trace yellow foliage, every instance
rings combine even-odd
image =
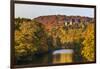
[[[83,37],[84,35],[85,40],[84,38],[83,44],[83,46],[84,44],[83,49],[81,54],[89,61],[94,61],[95,57],[94,56],[95,52],[94,51],[95,48],[94,43],[94,24],[89,24],[87,27],[86,32],[85,30]]]

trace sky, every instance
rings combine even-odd
[[[86,8],[80,7],[82,8],[78,7],[69,7],[65,6],[67,7],[63,6],[56,6],[42,5],[35,5],[29,4],[31,5],[27,4],[15,4],[15,18],[19,17],[24,18],[31,18],[31,19],[35,18],[39,16],[54,15],[61,15],[72,16],[70,15],[79,16],[83,16],[90,17],[94,18],[94,8]]]

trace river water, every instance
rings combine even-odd
[[[32,66],[39,65],[43,65],[47,64],[45,65],[50,64],[54,64],[67,63],[73,63],[74,62],[73,57],[74,51],[71,49],[58,49],[60,50],[56,50],[52,52],[44,54],[40,54],[32,56],[32,60],[30,61],[21,61],[16,64],[16,65],[20,66],[21,65],[34,65]],[[26,60],[26,59],[25,58],[25,60]]]
[[[26,62],[19,62],[21,63],[17,65],[25,65],[30,64],[35,65],[39,65],[52,64],[66,63],[72,63],[73,61],[73,50],[71,49],[59,49],[61,50],[56,50],[52,52],[44,54],[35,55],[33,56],[31,61],[30,62],[24,61]]]
[[[73,61],[73,50],[71,49],[59,49],[61,50],[57,50],[53,52],[52,57],[53,55],[53,59],[52,63],[72,63]]]

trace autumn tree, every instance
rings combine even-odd
[[[16,57],[25,56],[31,55],[37,53],[41,51],[42,52],[49,50],[48,49],[48,47],[46,43],[46,35],[43,29],[44,28],[41,24],[36,22],[34,20],[32,21],[24,21],[21,23],[19,24],[21,24],[19,28],[19,30],[15,29],[15,53]]]
[[[83,34],[84,38],[83,45],[84,45],[81,53],[88,61],[94,61],[95,57],[94,56],[95,52],[94,48],[95,50],[94,39],[94,24],[88,24],[88,25],[85,32]]]

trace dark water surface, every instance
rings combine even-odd
[[[69,49],[59,49],[61,50],[56,50],[52,52],[50,52],[43,54],[33,55],[30,59],[32,60],[28,61],[27,60],[25,61],[19,61],[17,65],[30,65],[28,64],[34,65],[38,65],[51,64],[64,63],[70,63],[74,62],[73,57],[73,50]]]

